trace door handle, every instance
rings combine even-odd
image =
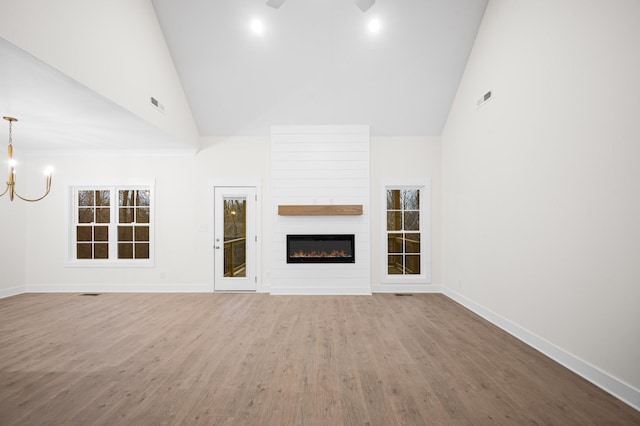
[[[220,249],[220,246],[215,246],[215,249]]]

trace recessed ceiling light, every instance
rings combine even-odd
[[[261,21],[257,19],[254,19],[251,23],[251,28],[254,33],[258,34],[262,34],[263,32],[263,25]]]
[[[381,24],[380,22],[376,17],[369,22],[368,27],[369,31],[373,33],[377,32],[380,30]]]

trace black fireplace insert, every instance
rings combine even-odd
[[[287,235],[287,263],[355,263],[355,239],[353,234],[316,234],[312,235]]]

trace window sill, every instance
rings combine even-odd
[[[65,263],[65,267],[72,268],[151,268],[155,267],[155,262],[152,260],[105,260],[98,260],[92,259],[90,260],[67,260]]]

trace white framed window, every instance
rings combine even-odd
[[[154,266],[154,185],[128,185],[120,186],[96,185],[94,186],[71,186],[70,191],[70,213],[68,266],[93,267],[121,267],[125,266],[140,267]]]
[[[382,184],[382,195],[383,253],[383,260],[382,282],[389,284],[430,284],[431,276],[430,187],[430,182],[408,182],[404,184]]]

